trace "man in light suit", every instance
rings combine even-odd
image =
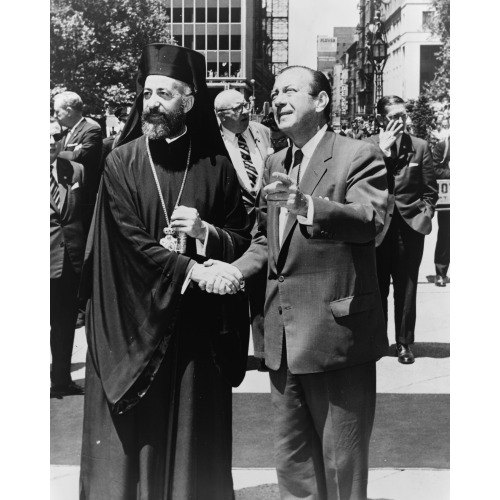
[[[84,389],[72,381],[70,372],[72,351],[78,307],[77,294],[86,241],[83,223],[83,202],[84,174],[82,165],[57,157],[62,146],[63,136],[60,125],[55,118],[51,118],[50,129],[51,192],[50,201],[50,318],[51,328],[50,339],[52,358],[51,387],[51,397],[61,397],[67,395],[79,395],[84,393]]]
[[[376,276],[375,237],[382,229],[388,196],[384,162],[379,149],[366,143],[336,135],[327,128],[330,112],[331,88],[324,74],[299,65],[285,68],[277,77],[270,97],[278,126],[293,141],[293,146],[270,156],[266,163],[258,209],[258,229],[247,252],[231,265],[209,260],[205,265],[213,267],[213,278],[199,284],[209,292],[226,293],[228,273],[246,287],[260,269],[267,268],[267,286],[265,308],[265,361],[270,371],[278,481],[282,499],[308,499],[367,500],[368,451],[375,410],[376,386],[376,361],[387,352],[388,345],[383,312]]]
[[[243,94],[233,89],[220,92],[213,101],[216,113],[221,125],[221,131],[225,145],[237,174],[240,184],[244,203],[248,214],[254,217],[254,208],[256,195],[260,189],[264,163],[271,150],[270,130],[263,125],[249,120],[250,104],[245,101]],[[246,144],[248,152],[244,149]],[[243,139],[244,145],[240,146]]]
[[[84,168],[86,181],[85,222],[86,231],[89,229],[100,179],[100,166],[103,138],[101,129],[98,125],[87,120],[83,115],[83,102],[79,95],[74,92],[67,91],[56,95],[54,99],[54,115],[62,126],[67,128],[67,133],[59,157],[82,164]]]
[[[271,132],[268,127],[249,120],[250,105],[245,100],[243,94],[233,89],[221,91],[214,100],[214,107],[221,126],[221,132],[225,145],[237,174],[245,207],[254,226],[255,222],[255,200],[261,186],[264,164],[268,155],[273,152],[271,145]],[[265,273],[262,271],[260,278],[253,281],[253,288],[249,290],[250,314],[254,352],[255,358],[259,360],[258,370],[266,370],[263,360],[263,314],[265,283]]]
[[[432,156],[427,142],[406,132],[406,113],[405,102],[399,96],[383,96],[377,104],[377,117],[384,131],[365,140],[378,146],[384,153],[390,197],[389,208],[383,233],[377,240],[377,273],[386,321],[388,321],[388,299],[391,277],[393,278],[396,344],[399,363],[411,364],[415,359],[410,347],[414,342],[414,334],[416,319],[416,298],[419,269],[423,254],[425,236],[431,232],[435,205],[438,198],[438,189],[432,162]]]

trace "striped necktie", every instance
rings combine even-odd
[[[50,167],[50,182],[51,194],[54,201],[58,209],[60,210],[60,201],[59,186],[53,174],[52,169],[52,164]]]
[[[238,140],[238,144],[240,153],[247,175],[249,179],[252,192],[249,192],[242,188],[242,195],[245,206],[248,207],[253,208],[255,204],[255,190],[258,174],[256,169],[252,162],[247,142],[246,141],[242,134],[235,134]]]

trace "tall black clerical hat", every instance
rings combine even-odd
[[[214,111],[213,100],[209,96],[206,80],[206,65],[204,56],[199,52],[179,46],[161,43],[154,43],[144,47],[140,60],[136,83],[137,87],[137,94],[128,119],[121,134],[118,146],[126,143],[142,135],[141,124],[141,117],[143,109],[143,91],[146,78],[150,75],[162,75],[182,81],[190,85],[193,89],[195,96],[195,102],[193,107],[187,114],[186,124],[195,146],[194,150],[202,156],[212,156],[216,154],[228,155],[223,143]]]

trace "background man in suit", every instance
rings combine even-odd
[[[270,151],[271,142],[269,129],[263,125],[249,120],[250,103],[246,102],[243,95],[235,89],[221,91],[214,100],[214,106],[221,125],[221,131],[225,145],[237,174],[241,187],[243,200],[248,213],[252,215],[254,210],[255,198],[261,184],[264,163]]]
[[[214,106],[221,125],[221,132],[225,145],[237,174],[245,207],[251,219],[253,226],[255,222],[255,199],[261,185],[264,164],[268,154],[273,152],[271,148],[271,132],[268,127],[249,120],[249,114],[250,106],[241,93],[233,89],[220,92],[214,100]],[[249,290],[250,314],[254,352],[255,357],[259,360],[259,370],[266,370],[263,361],[263,314],[265,283],[265,273],[261,273],[260,279],[256,279],[253,284],[254,288]]]
[[[439,287],[445,287],[447,274],[450,262],[450,210],[439,210],[437,214],[438,226],[438,232],[434,258],[436,272],[435,285]],[[450,179],[450,138],[449,136],[434,146],[433,153],[433,163],[437,179]]]
[[[278,480],[282,498],[361,500],[367,499],[368,450],[375,409],[376,360],[386,353],[388,345],[381,301],[376,279],[375,238],[383,225],[387,199],[387,184],[382,154],[373,145],[339,136],[327,129],[330,111],[331,88],[326,77],[320,72],[304,67],[291,66],[277,76],[271,96],[273,110],[279,127],[293,141],[293,146],[269,157],[266,163],[258,212],[258,229],[247,252],[231,265],[212,261],[215,276],[218,268],[249,284],[258,269],[267,268],[267,286],[265,312],[265,361],[270,370]],[[226,291],[220,280],[200,284],[210,291]]]
[[[390,198],[388,214],[381,240],[377,249],[377,272],[386,320],[388,315],[388,300],[391,276],[393,281],[395,317],[395,330],[398,361],[404,364],[414,363],[414,356],[410,348],[414,341],[414,334],[416,319],[416,298],[419,269],[424,249],[424,237],[431,232],[435,205],[438,198],[437,185],[433,168],[430,148],[426,141],[410,135],[406,131],[406,110],[404,100],[397,96],[383,96],[377,104],[377,117],[384,131],[366,140],[378,146],[384,152]]]
[[[84,175],[82,165],[57,157],[62,146],[63,135],[60,126],[55,118],[51,118],[50,129],[51,192],[50,205],[50,313],[51,333],[50,338],[52,358],[51,387],[51,397],[61,397],[65,395],[84,394],[84,389],[72,381],[70,371],[76,317],[78,309],[77,294],[85,246],[85,234],[83,226],[83,199]]]
[[[85,224],[88,231],[93,211],[100,178],[100,162],[103,138],[101,128],[97,125],[86,120],[83,116],[83,102],[78,94],[69,91],[58,94],[54,97],[54,115],[62,126],[68,129],[59,157],[68,160],[77,162],[83,165],[85,173],[86,185],[86,197]]]

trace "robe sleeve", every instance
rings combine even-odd
[[[94,232],[88,246],[86,259],[89,263],[92,292],[87,313],[88,325],[87,335],[90,356],[102,383],[105,394],[115,412],[120,401],[145,369],[160,346],[165,350],[174,330],[181,299],[180,292],[190,258],[165,249],[150,235],[139,216],[136,205],[137,187],[131,171],[119,162],[119,155],[111,154],[107,159],[94,216]]]

